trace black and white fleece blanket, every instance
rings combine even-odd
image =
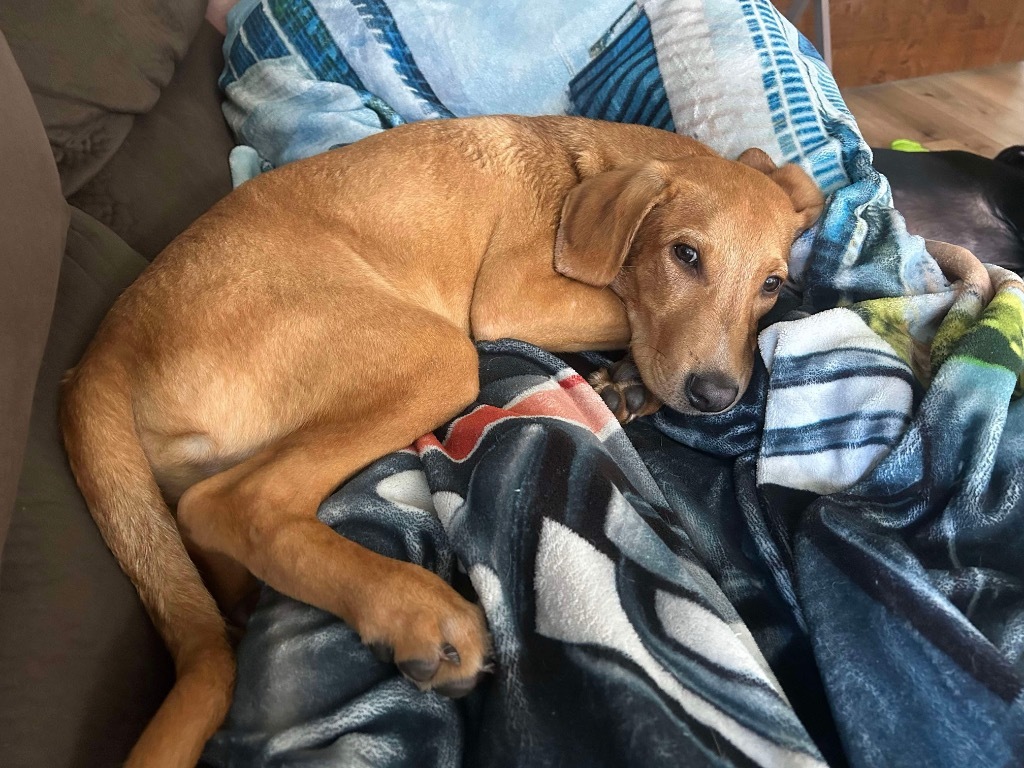
[[[759,641],[748,628],[785,609],[777,597],[768,598],[770,579],[739,519],[706,514],[721,503],[739,517],[758,495],[751,475],[671,441],[646,424],[623,431],[585,380],[560,360],[523,343],[483,344],[479,402],[444,428],[379,461],[328,499],[320,515],[340,533],[378,552],[419,563],[477,592],[496,642],[497,671],[466,701],[421,693],[389,664],[378,662],[350,628],[325,613],[266,590],[240,651],[239,685],[230,721],[209,748],[207,757],[217,765],[430,766],[747,765],[812,766],[821,760],[758,643],[781,647],[798,629],[772,620]]]

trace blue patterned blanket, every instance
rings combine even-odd
[[[792,249],[791,284],[759,341],[761,354],[753,382],[740,406],[721,416],[696,418],[665,411],[621,430],[581,377],[594,357],[563,361],[515,341],[482,345],[481,400],[445,428],[376,463],[329,498],[320,513],[338,532],[386,554],[419,562],[480,597],[495,637],[498,671],[461,703],[420,693],[362,646],[347,626],[267,589],[239,651],[240,675],[234,708],[205,755],[213,766],[451,766],[1010,766],[1024,763],[1024,412],[1020,397],[1024,352],[1024,283],[994,266],[944,276],[936,261],[955,264],[955,251],[909,236],[826,67],[808,43],[764,0],[517,0],[243,0],[231,13],[225,48],[225,113],[243,145],[231,157],[237,183],[265,169],[413,120],[497,112],[566,113],[653,125],[696,136],[729,157],[757,145],[780,161],[801,162],[830,196],[821,222]]]

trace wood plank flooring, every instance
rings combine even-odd
[[[1024,61],[983,69],[949,73],[893,82],[880,85],[843,90],[843,95],[869,144],[876,147],[887,147],[895,139],[912,139],[931,149],[965,149],[991,158],[1006,146],[1024,143]]]

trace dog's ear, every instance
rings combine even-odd
[[[664,197],[667,187],[666,173],[658,162],[649,162],[603,172],[585,180],[570,191],[564,203],[555,243],[554,268],[560,274],[592,286],[606,287],[614,280],[627,256],[635,236],[644,218]]]
[[[766,174],[782,188],[790,198],[797,216],[797,235],[809,228],[819,218],[824,206],[824,196],[812,178],[798,165],[790,164],[778,167],[765,152],[757,148],[746,149],[736,160]]]

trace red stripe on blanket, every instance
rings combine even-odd
[[[553,417],[573,422],[602,437],[615,422],[614,417],[583,377],[574,373],[556,381],[559,388],[549,387],[539,388],[519,400],[513,400],[505,409],[483,404],[452,423],[448,435],[442,444],[432,432],[413,443],[414,450],[420,453],[430,450],[441,450],[455,461],[461,461],[471,455],[490,426],[499,421],[512,418]]]

